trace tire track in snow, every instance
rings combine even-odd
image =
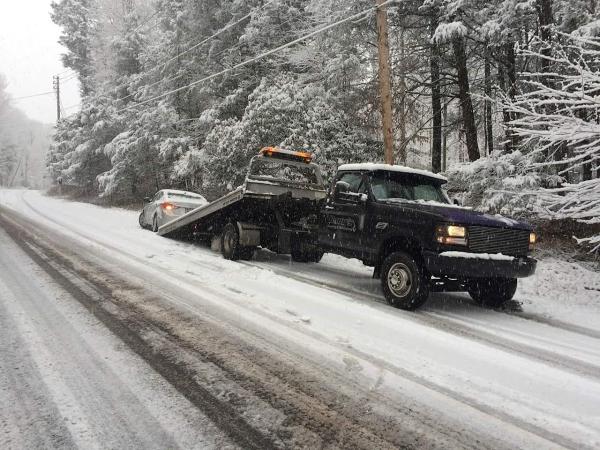
[[[551,351],[524,344],[490,333],[469,326],[467,318],[461,323],[442,312],[420,311],[408,313],[402,313],[389,308],[390,314],[402,314],[402,318],[407,318],[431,327],[475,340],[497,348],[522,355],[580,375],[584,375],[595,380],[600,380],[600,366],[592,364]],[[359,301],[368,298],[387,308],[387,304],[381,296],[351,288],[343,288],[338,285],[320,280],[315,280],[292,271],[274,267],[270,267],[266,264],[242,261],[241,264],[271,270],[275,273],[306,283],[346,295]]]
[[[235,442],[243,448],[254,449],[270,449],[276,447],[271,439],[250,426],[243,418],[238,415],[230,405],[217,398],[191,378],[186,368],[180,364],[158,357],[153,347],[124,323],[117,315],[98,304],[97,299],[92,298],[50,261],[55,261],[23,230],[16,227],[0,214],[0,221],[4,229],[17,245],[40,267],[67,292],[85,307],[112,332],[124,342],[193,404],[197,407]]]

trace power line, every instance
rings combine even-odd
[[[116,111],[117,113],[128,110],[133,108],[181,91],[187,89],[225,74],[232,71],[250,64],[266,57],[304,41],[316,35],[329,30],[339,25],[359,18],[367,14],[372,11],[398,0],[388,0],[376,6],[322,27],[314,31],[252,58],[216,73],[195,81],[189,84],[156,96],[134,105],[130,105]]]
[[[162,68],[171,61],[183,55],[217,37],[227,30],[237,25],[245,20],[268,5],[274,2],[276,0],[271,0],[266,3],[256,8],[251,12],[233,23],[227,25],[208,38],[204,39],[192,47],[169,59],[163,63],[159,63],[142,75],[145,75],[151,73],[158,68]],[[183,76],[185,74],[180,74],[166,80],[162,79],[155,82],[149,85],[145,85],[139,88],[134,92],[123,97],[115,99],[115,101],[120,101],[125,100],[139,93],[143,90],[166,81],[172,81]],[[129,82],[126,82],[112,88],[106,93],[98,94],[86,100],[87,102],[99,99],[101,97],[107,95],[108,92],[114,92],[124,87],[128,86]],[[157,10],[152,16],[158,14],[159,10]]]
[[[186,54],[202,45],[210,40],[215,38],[229,29],[239,24],[249,18],[255,13],[264,8],[276,0],[270,0],[270,1],[259,7],[256,10],[252,11],[235,22],[224,27],[216,33],[209,37],[204,39],[191,47],[166,61],[163,65],[164,68],[167,64],[185,54]]]
[[[35,94],[19,97],[9,99],[12,100],[14,100],[12,101],[27,99],[35,97],[43,96],[47,95],[54,94],[54,91],[48,91],[50,92],[46,92]]]
[[[57,74],[55,74],[55,76],[59,76],[63,74],[73,70],[74,69],[68,68],[67,69]]]
[[[170,58],[165,62],[155,66],[144,74],[146,75],[158,69],[162,69],[169,63],[201,46],[211,40],[219,36],[226,31],[238,25],[259,11],[275,1],[276,0],[271,0],[255,9],[233,23],[227,25],[215,33],[211,36],[206,38],[195,44],[191,47]],[[143,87],[124,97],[116,99],[118,101],[128,99],[141,91],[142,89],[151,87],[164,81],[164,79]],[[182,74],[168,80],[169,81],[179,78],[184,75]]]
[[[73,104],[68,106],[64,108],[65,111],[75,108],[80,107],[81,105],[81,103],[77,103],[79,104]]]
[[[67,77],[61,78],[61,82],[65,83],[70,81],[74,79],[77,79],[79,75],[76,73],[72,74],[65,76]]]
[[[133,30],[134,34],[136,32],[142,27],[146,24],[160,12],[160,10],[156,10],[156,11],[144,19],[141,24],[140,24]]]

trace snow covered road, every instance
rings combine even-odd
[[[143,322],[132,327],[139,337],[167,360],[174,358],[198,384],[193,387],[180,387],[156,363],[149,363],[130,343],[118,354],[110,376],[94,373],[87,385],[105,385],[100,393],[84,386],[76,372],[87,373],[96,355],[78,347],[88,343],[95,352],[109,352],[119,345],[90,345],[92,330],[106,339],[119,340],[81,311],[65,317],[34,302],[81,309],[81,303],[52,291],[46,274],[30,274],[38,269],[6,235],[1,235],[3,269],[0,278],[0,310],[3,327],[2,352],[25,361],[32,380],[27,386],[15,384],[10,362],[2,367],[0,400],[8,405],[16,393],[34,389],[33,397],[46,398],[51,417],[68,416],[70,411],[61,406],[61,392],[80,392],[75,401],[63,401],[78,408],[76,425],[64,420],[57,434],[41,426],[28,433],[27,421],[1,419],[10,439],[63,436],[70,445],[87,447],[114,426],[100,411],[113,409],[125,417],[134,414],[140,421],[120,421],[122,439],[134,446],[146,446],[139,436],[148,425],[157,435],[146,435],[156,446],[206,447],[230,443],[245,446],[239,435],[250,434],[255,445],[264,437],[272,446],[323,446],[391,447],[396,446],[523,448],[592,448],[600,446],[600,328],[600,276],[577,266],[541,262],[539,275],[525,283],[517,296],[525,311],[509,314],[476,308],[464,295],[436,295],[422,312],[409,313],[391,309],[381,302],[378,285],[361,263],[327,255],[322,264],[292,264],[288,258],[261,251],[254,262],[242,263],[226,261],[206,247],[161,238],[137,226],[137,213],[47,198],[34,191],[0,191],[1,221],[13,230],[23,228],[23,238],[43,261],[64,259],[61,266],[78,285],[82,282],[108,286],[115,302],[102,307],[127,324],[121,307],[135,307]],[[228,428],[208,406],[194,401],[193,392],[199,389],[218,400],[238,427]],[[46,367],[43,362],[58,357],[68,341],[76,350],[57,366],[73,368],[65,372]],[[165,384],[148,395],[143,381],[149,377]],[[133,400],[125,405],[142,412],[134,413],[116,401],[126,389]],[[37,280],[44,295],[30,293],[23,280]],[[98,404],[99,418],[91,419],[89,404]],[[157,396],[166,396],[179,407],[171,407]],[[193,420],[202,421],[203,425],[185,429]],[[28,354],[14,355],[14,349],[30,349]],[[56,323],[71,324],[57,332]],[[7,347],[10,335],[20,339]],[[176,413],[187,417],[187,421],[176,420]],[[46,329],[31,324],[46,321]],[[174,422],[184,428],[173,433]],[[152,410],[161,404],[167,412]],[[7,446],[20,447],[16,439]]]

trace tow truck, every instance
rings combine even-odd
[[[517,278],[530,276],[535,272],[536,262],[530,255],[537,238],[533,228],[526,223],[503,217],[486,214],[452,204],[442,187],[447,180],[441,175],[402,166],[381,164],[347,164],[339,167],[329,191],[325,189],[320,169],[312,160],[311,154],[268,147],[252,158],[244,184],[232,192],[179,218],[160,227],[158,233],[164,236],[204,235],[218,238],[223,256],[231,260],[250,259],[258,246],[280,253],[289,253],[295,262],[318,262],[325,251],[360,260],[366,265],[374,267],[373,277],[380,279],[384,296],[390,305],[411,311],[422,305],[432,291],[467,291],[475,301],[485,306],[496,307],[513,298],[517,288]]]
[[[209,238],[218,238],[223,257],[230,260],[249,260],[258,246],[278,253],[291,254],[293,260],[301,262],[318,262],[323,254],[317,243],[320,204],[327,196],[319,166],[312,161],[312,153],[265,147],[252,159],[244,183],[238,188],[218,199],[200,207],[158,228],[158,235],[172,237],[203,236]]]

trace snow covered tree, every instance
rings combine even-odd
[[[94,25],[92,18],[91,9],[92,4],[91,0],[60,0],[60,2],[51,2],[52,12],[51,17],[53,21],[63,29],[59,42],[69,51],[62,55],[63,65],[74,70],[78,75],[81,87],[81,92],[84,96],[89,94],[93,91],[92,76],[92,37]]]

